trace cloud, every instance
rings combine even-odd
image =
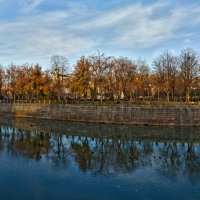
[[[200,6],[194,8],[194,6],[184,7],[181,6],[175,7],[169,4],[159,2],[152,5],[146,5],[138,4],[114,10],[112,10],[108,13],[104,13],[88,22],[82,24],[77,28],[89,30],[93,30],[98,29],[105,33],[106,36],[109,36],[109,32],[112,32],[112,34],[108,41],[109,44],[118,46],[127,47],[135,47],[139,48],[152,47],[172,39],[184,37],[185,33],[186,32],[182,30],[188,28],[187,33],[190,27],[195,26],[200,24]],[[187,20],[189,23],[188,25]]]
[[[156,1],[152,4],[134,3],[127,1],[125,5],[122,0],[113,0],[108,2],[107,7],[101,3],[97,5],[90,5],[92,1],[86,0],[87,4],[83,4],[82,1],[58,1],[56,5],[54,0],[20,0],[16,2],[17,14],[11,19],[7,15],[0,22],[0,56],[1,60],[7,60],[14,61],[18,59],[26,61],[31,60],[38,62],[44,58],[50,57],[53,54],[60,54],[70,56],[98,49],[105,49],[109,50],[133,52],[142,49],[160,48],[159,46],[166,44],[170,41],[175,40],[179,42],[182,41],[185,45],[189,40],[195,41],[195,37],[199,35],[200,15],[200,5],[194,4],[185,5],[180,3],[174,4],[170,2]],[[9,0],[4,6],[9,7],[13,7],[13,1]],[[0,6],[3,1],[0,0]]]
[[[70,21],[73,16],[71,13],[62,11],[57,11],[53,12],[49,12],[42,14],[27,16],[23,16],[19,17],[17,21],[1,23],[0,36],[0,52],[1,52],[0,56],[1,60],[7,62],[10,58],[10,61],[25,60],[22,62],[27,62],[30,60],[35,60],[35,62],[39,62],[45,57],[49,57],[54,54],[58,54],[62,55],[69,56],[76,53],[92,47],[98,44],[98,40],[91,36],[86,36],[82,37],[75,33],[68,30],[67,26],[63,26],[66,24],[66,21]]]
[[[37,7],[41,5],[44,0],[25,0],[20,2],[22,3],[20,4],[21,6],[21,10],[25,13],[30,13],[30,12],[35,10]]]

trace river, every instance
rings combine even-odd
[[[173,127],[134,126],[103,124],[72,123],[53,121],[7,118],[0,117],[0,199],[5,200],[17,200],[21,199],[34,200],[59,200],[63,199],[72,200],[94,200],[102,199],[107,200],[160,199],[200,199],[200,127],[189,128]]]

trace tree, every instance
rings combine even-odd
[[[40,65],[38,64],[35,65],[35,66],[31,68],[31,88],[34,98],[39,99],[39,96],[43,94],[43,89],[45,85],[44,79],[43,77],[43,73]]]
[[[69,64],[67,58],[63,56],[57,55],[53,55],[51,58],[51,64],[52,68],[51,69],[53,77],[52,76],[53,82],[52,92],[53,96],[56,96],[59,101],[65,98],[65,88],[67,75],[69,71]]]
[[[6,72],[6,80],[7,84],[6,93],[7,97],[14,99],[16,98],[17,84],[16,85],[17,77],[17,66],[15,64],[11,63],[7,69]]]
[[[90,89],[91,85],[91,64],[88,58],[85,58],[83,55],[77,62],[73,73],[71,85],[71,89],[76,93],[78,93],[78,96],[82,96],[86,99],[89,96],[88,91]]]
[[[163,91],[167,94],[167,99],[168,103],[170,99],[170,94],[174,99],[175,90],[176,78],[178,70],[178,58],[168,51],[164,52],[164,53],[154,60],[153,65],[154,65],[154,69],[156,73],[159,80],[157,81],[158,85],[158,88],[161,87]]]
[[[97,53],[88,57],[89,61],[91,64],[91,84],[92,87],[90,87],[91,91],[91,96],[93,100],[97,97],[97,94],[99,94],[102,101],[103,93],[103,89],[105,82],[105,73],[108,67],[106,60],[106,58],[104,55],[104,53],[100,53],[99,50]]]
[[[117,59],[116,58],[115,64],[114,75],[116,84],[118,88],[118,98],[121,98],[122,96],[123,95],[125,99],[126,99],[132,96],[132,89],[134,86],[134,80],[136,73],[136,66],[134,62],[127,58],[122,57]]]
[[[43,77],[44,81],[43,93],[47,100],[51,99],[51,96],[52,92],[51,94],[52,88],[52,79],[49,71],[47,69],[44,73]]]
[[[1,100],[3,96],[2,91],[3,86],[4,84],[5,72],[2,65],[0,65],[0,100]]]
[[[60,83],[63,87],[64,80],[64,76],[69,72],[69,64],[67,58],[63,56],[58,55],[54,55],[51,57],[52,73],[54,74],[56,81]]]
[[[150,94],[151,88],[150,79],[149,74],[150,76],[150,70],[148,65],[145,60],[143,60],[139,58],[137,61],[137,73],[136,78],[137,80],[135,81],[137,85],[137,93],[141,96],[145,96],[146,94],[144,93]]]
[[[183,82],[184,91],[186,99],[186,102],[189,102],[190,100],[190,90],[195,79],[199,76],[200,72],[200,64],[199,57],[196,51],[192,50],[194,49],[187,48],[182,51],[180,57],[180,72]]]
[[[29,97],[29,94],[31,90],[30,85],[30,80],[31,76],[30,67],[26,65],[22,65],[24,66],[17,66],[16,70],[15,74],[16,72],[16,87],[17,99],[22,99],[27,98],[28,101]]]
[[[103,87],[104,90],[106,90],[105,94],[106,98],[109,98],[111,100],[115,99],[116,96],[117,98],[118,88],[116,84],[114,72],[115,72],[115,62],[116,58],[112,56],[110,56],[106,58],[106,62],[107,68],[105,72],[105,76],[103,77],[105,77]]]

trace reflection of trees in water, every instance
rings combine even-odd
[[[177,144],[176,142],[170,142],[168,143],[160,144],[159,147],[159,149],[157,157],[158,160],[156,161],[158,166],[159,166],[158,169],[165,175],[170,176],[173,178],[174,178],[183,170],[185,159],[183,155],[184,155],[185,149],[185,145],[184,143],[180,145],[180,143]]]
[[[187,150],[185,154],[186,164],[185,173],[188,174],[189,177],[194,176],[194,177],[200,174],[200,150],[198,145],[198,147],[192,143],[188,143],[187,146]]]
[[[67,148],[64,144],[64,140],[66,136],[60,134],[58,135],[51,134],[51,137],[49,141],[50,145],[49,154],[45,157],[50,160],[54,163],[56,167],[64,166],[65,168],[68,164],[69,160],[68,161],[69,148]]]
[[[48,153],[50,147],[49,138],[50,140],[50,136],[47,132],[46,134],[39,132],[24,131],[17,129],[6,127],[2,128],[1,129],[0,138],[1,142],[1,146],[2,150],[6,150],[14,156],[15,155],[22,155],[25,157],[31,158],[37,160],[41,159],[41,155],[49,154]]]
[[[164,175],[169,176],[174,178],[183,173],[188,175],[188,177],[200,175],[200,144],[196,144],[192,142],[179,143],[175,141],[173,142],[150,142],[150,140],[135,141],[130,139],[116,136],[108,137],[103,135],[95,138],[84,136],[70,136],[59,134],[47,133],[35,131],[21,131],[23,130],[7,127],[1,127],[0,132],[0,149],[9,153],[13,156],[24,156],[22,157],[38,160],[44,158],[52,162],[57,167],[66,167],[73,161],[81,171],[88,171],[96,175],[102,174],[105,175],[113,175],[119,173],[129,173],[138,168],[152,166],[159,170]]]
[[[158,167],[158,170],[164,175],[174,178],[181,174],[184,174],[184,176],[193,177],[197,176],[196,177],[200,176],[200,144],[195,144],[190,142],[184,143],[168,142],[170,143],[166,143],[158,145],[159,147],[158,155],[156,160],[155,158],[155,162]]]
[[[110,139],[96,138],[98,139],[83,137],[79,137],[71,142],[71,147],[76,161],[81,170],[90,170],[94,172],[94,174],[101,174],[106,173],[110,174],[122,171],[123,172],[129,172],[133,170],[135,166],[135,161],[139,160],[139,156],[140,152],[137,150],[135,142],[126,141],[120,140]]]

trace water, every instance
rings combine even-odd
[[[180,128],[127,126],[96,124],[72,123],[45,121],[37,120],[37,121],[21,119],[10,119],[0,118],[0,199],[5,200],[17,199],[40,200],[54,200],[69,199],[78,200],[103,199],[116,200],[121,199],[125,200],[140,199],[200,199],[200,128]]]

